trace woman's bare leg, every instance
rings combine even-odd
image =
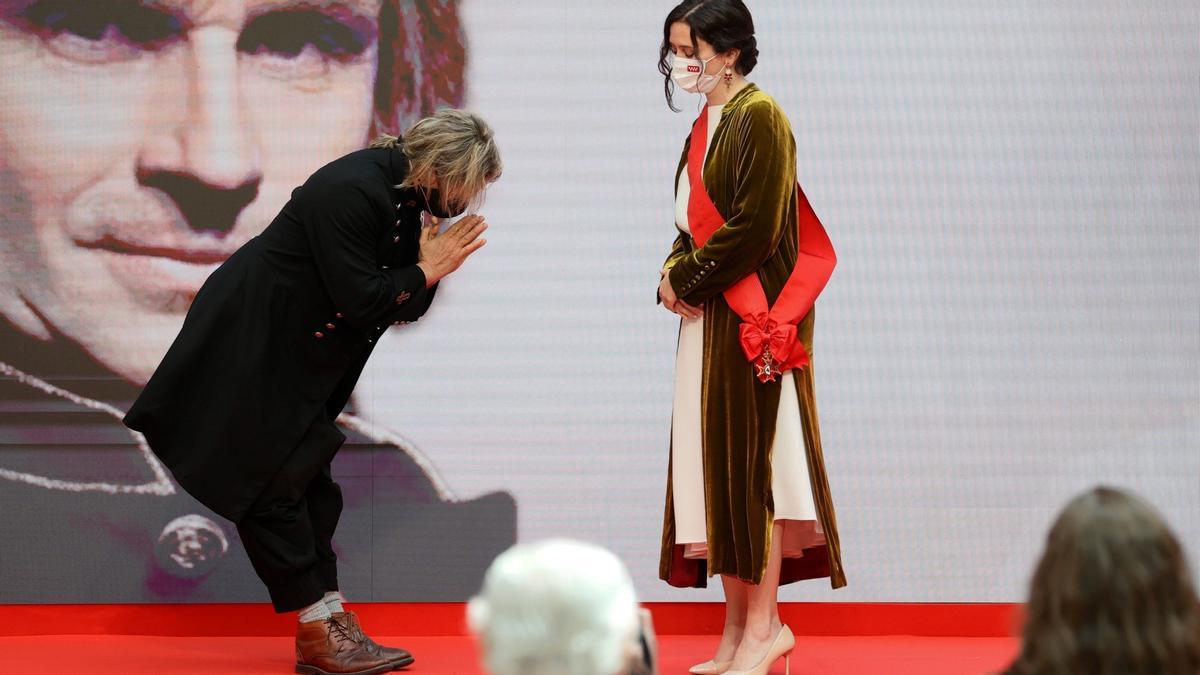
[[[733,576],[721,575],[726,601],[725,622],[721,639],[716,653],[713,660],[719,663],[727,662],[733,660],[735,652],[742,638],[746,623],[749,592],[752,587]]]
[[[741,640],[734,657],[733,670],[747,670],[758,664],[766,654],[781,627],[777,598],[781,561],[782,524],[776,522],[772,529],[772,543],[766,571],[760,584],[756,585],[744,585],[748,591],[745,627]]]

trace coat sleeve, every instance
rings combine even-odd
[[[392,314],[388,319],[389,322],[393,322],[408,323],[417,321],[426,313],[431,305],[440,282],[436,282],[427,290],[422,301],[416,302],[408,302],[398,307],[397,311]],[[422,283],[424,283],[424,276],[422,275]]]
[[[424,273],[416,264],[396,269],[383,269],[378,263],[376,251],[379,223],[387,221],[385,215],[378,212],[370,196],[356,185],[327,186],[307,199],[308,207],[304,225],[319,275],[336,308],[350,324],[362,329],[401,319],[394,317],[407,310],[427,307],[430,298]]]
[[[683,232],[679,232],[672,245],[671,249],[660,270],[669,270],[677,264],[691,249],[689,241],[690,237]],[[691,137],[690,133],[685,142],[683,153],[675,177],[674,185],[677,191],[681,173],[686,170],[686,164]],[[658,295],[656,289],[656,303],[661,304],[662,298]]]
[[[666,270],[669,272],[688,252],[689,248],[686,240],[687,236],[680,231],[673,244],[671,250],[663,264],[661,270]],[[662,300],[661,296],[656,294],[656,302],[661,304]]]
[[[795,146],[786,116],[770,101],[747,104],[732,132],[737,134],[737,149],[731,159],[735,164],[732,173],[734,179],[732,206],[724,224],[702,246],[680,258],[669,274],[672,286],[680,298],[691,305],[700,305],[756,270],[776,251],[784,232],[784,224],[795,184]]]

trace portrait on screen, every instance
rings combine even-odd
[[[398,133],[427,112],[463,103],[466,45],[455,1],[441,0],[0,0],[0,514],[0,534],[6,542],[0,566],[0,601],[240,600],[260,597],[233,528],[180,491],[137,434],[124,428],[119,419],[169,347],[196,292],[216,266],[265,227],[310,174],[328,161],[363,147],[377,132]],[[383,599],[468,597],[476,588],[487,562],[515,538],[515,505],[507,494],[495,493],[470,502],[455,500],[431,461],[401,435],[355,416],[352,401],[341,421],[348,439],[334,470],[348,493],[339,545],[348,584]],[[425,553],[447,527],[482,532],[469,551]]]

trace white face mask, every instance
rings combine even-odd
[[[721,78],[720,74],[706,74],[707,64],[719,55],[715,55],[706,60],[681,58],[677,56],[673,57],[671,77],[682,90],[691,93],[707,94],[714,90]]]

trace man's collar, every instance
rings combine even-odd
[[[397,141],[397,144],[389,149],[390,182],[393,190],[398,193],[400,190],[399,185],[404,181],[408,174],[409,164],[407,157],[403,151],[401,143]]]

